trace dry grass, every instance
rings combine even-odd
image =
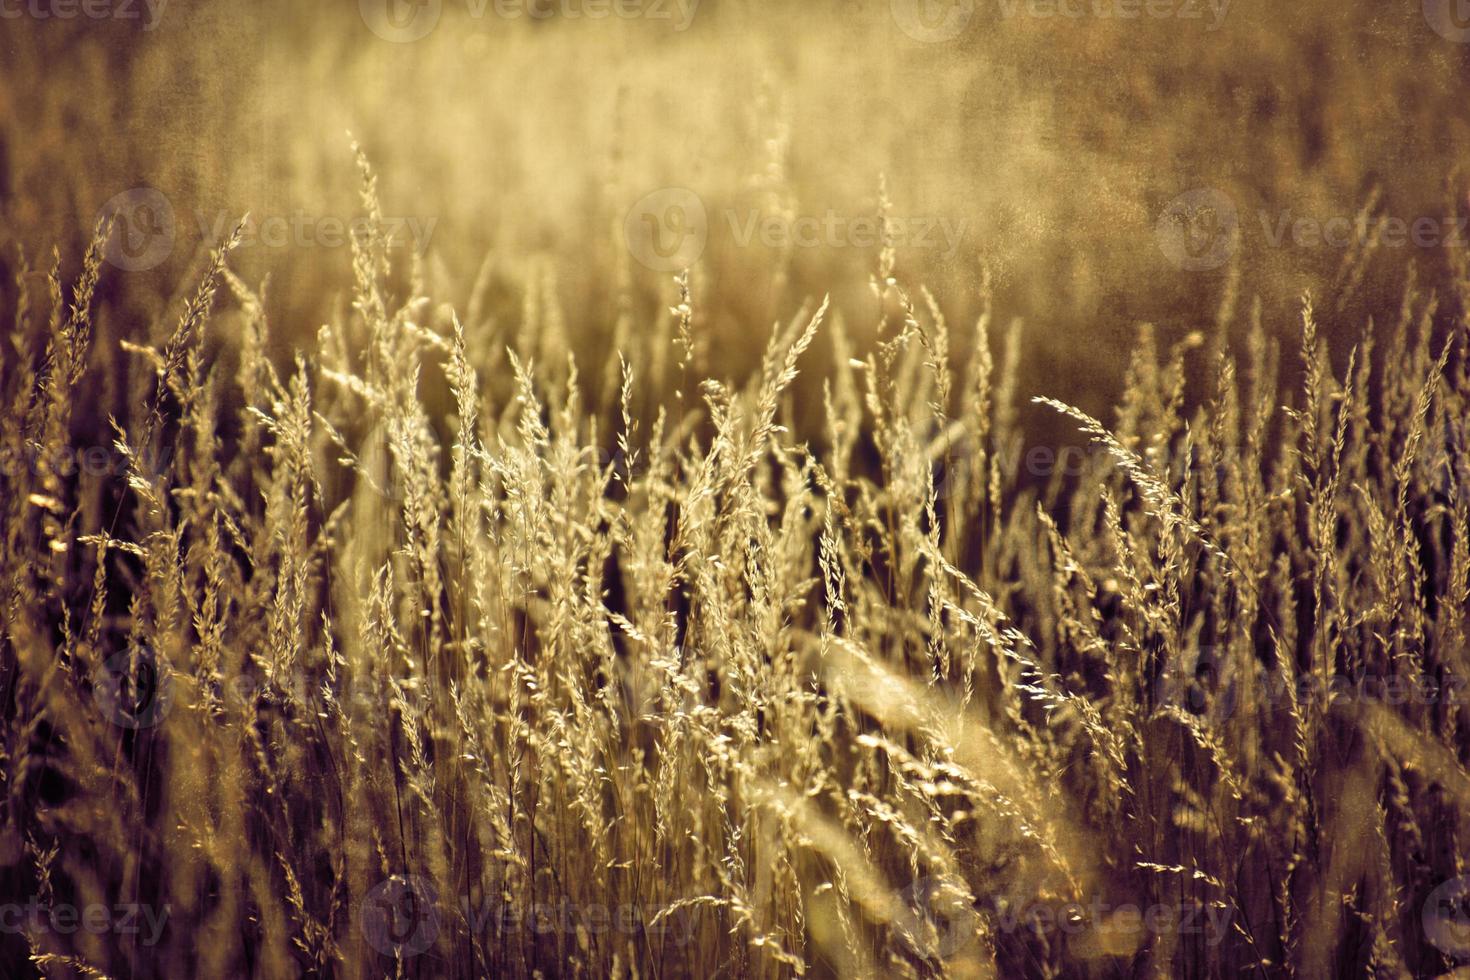
[[[887,251],[873,280],[877,343],[861,350],[825,301],[787,311],[752,378],[699,381],[687,281],[667,284],[670,310],[619,325],[617,363],[578,363],[551,296],[501,309],[477,294],[460,314],[425,297],[418,268],[395,280],[379,235],[355,240],[352,302],[290,366],[270,361],[269,294],[235,276],[222,248],[149,346],[92,335],[99,243],[72,286],[24,268],[6,297],[1,677],[4,891],[57,903],[166,910],[157,936],[26,927],[2,937],[7,960],[59,976],[783,976],[1427,975],[1454,965],[1420,920],[1430,890],[1459,873],[1470,807],[1464,712],[1449,696],[1355,696],[1346,686],[1427,676],[1444,689],[1464,687],[1470,579],[1470,378],[1464,274],[1439,298],[1407,280],[1398,312],[1345,357],[1328,358],[1311,301],[1302,304],[1302,387],[1282,409],[1270,326],[1225,307],[1213,332],[1162,350],[1140,335],[1123,400],[1109,424],[1044,398],[1077,428],[1081,465],[1040,479],[1024,453],[1016,343],[1000,344],[987,291],[978,323],[950,326],[940,298],[896,277]],[[803,425],[792,398],[798,372],[825,396],[819,425]],[[1202,367],[1216,382],[1195,398],[1185,382]],[[363,209],[378,214],[377,192],[364,164]],[[101,416],[111,391],[127,404],[115,423]]]

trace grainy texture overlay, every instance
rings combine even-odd
[[[744,0],[341,0],[326,5],[186,0],[0,0],[0,978],[1422,977],[1470,975],[1470,180],[1470,9],[1463,0],[1275,4],[1260,0]]]

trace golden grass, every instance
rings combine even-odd
[[[1461,690],[1470,592],[1470,370],[1464,292],[1437,300],[1409,281],[1396,319],[1334,365],[1305,302],[1302,391],[1278,408],[1277,355],[1259,315],[1160,352],[1145,331],[1112,424],[1043,397],[1077,425],[1082,467],[1041,478],[1023,471],[1017,344],[994,354],[990,295],[974,327],[951,328],[941,298],[901,280],[887,251],[875,277],[877,342],[863,350],[825,301],[786,311],[753,377],[696,381],[698,296],[683,278],[667,284],[669,305],[608,370],[575,358],[551,296],[502,309],[432,303],[418,267],[395,280],[378,231],[355,239],[352,301],[289,366],[268,359],[271,301],[218,251],[154,345],[126,344],[93,328],[102,232],[74,285],[17,277],[3,366],[3,612],[0,843],[11,893],[78,905],[133,903],[168,912],[158,937],[22,928],[26,956],[49,976],[793,976],[1427,975],[1455,964],[1420,921],[1426,895],[1459,873],[1470,791],[1459,699],[1352,696],[1367,682],[1423,678]],[[794,410],[797,373],[820,380],[826,418],[809,431]],[[66,464],[88,446],[104,449],[118,476]],[[114,423],[97,410],[114,385],[128,405]],[[364,164],[363,210],[379,215],[375,185]],[[1216,379],[1199,398],[1185,392],[1190,370]]]

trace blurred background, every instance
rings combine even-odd
[[[930,287],[950,322],[967,330],[979,308],[983,269],[990,269],[999,317],[1024,317],[1025,387],[1100,405],[1116,385],[1141,321],[1171,336],[1214,325],[1223,298],[1238,284],[1237,331],[1256,297],[1268,323],[1294,328],[1301,291],[1313,289],[1329,330],[1358,332],[1370,310],[1395,309],[1406,265],[1447,293],[1468,236],[1457,226],[1467,184],[1456,172],[1469,136],[1470,21],[1450,2],[1269,2],[1265,0],[915,0],[762,4],[732,0],[342,0],[317,4],[179,0],[0,0],[0,290],[11,290],[20,249],[42,269],[54,244],[70,274],[99,215],[121,207],[137,246],[104,277],[103,312],[122,331],[146,332],[214,243],[247,211],[253,222],[232,264],[251,283],[267,277],[276,345],[310,347],[317,326],[346,293],[352,263],[343,228],[361,213],[349,131],[376,168],[384,213],[405,266],[418,254],[436,298],[466,309],[477,283],[504,320],[540,281],[555,291],[574,341],[596,359],[607,355],[619,296],[659,311],[673,290],[669,263],[693,258],[697,324],[717,374],[754,364],[772,323],[827,291],[860,342],[876,328],[874,219],[885,179],[901,282]],[[1402,220],[1366,250],[1354,220],[1366,206],[1369,219]]]

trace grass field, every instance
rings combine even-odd
[[[1451,5],[1203,3],[824,3],[777,9],[727,0],[278,5],[0,2],[0,977],[1286,977],[1470,975],[1470,183],[1458,168],[1469,138],[1470,32]]]

